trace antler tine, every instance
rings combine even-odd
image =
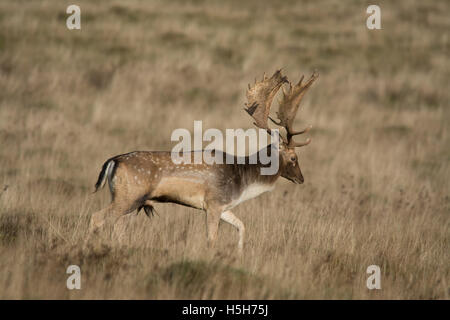
[[[276,125],[281,126],[281,121],[278,121],[278,122],[271,117],[269,116],[267,117]]]
[[[308,127],[303,130],[294,132],[289,132],[290,135],[293,136],[306,133],[310,131],[312,129],[312,125],[309,125]]]
[[[247,98],[248,102],[246,104],[247,108],[244,108],[251,117],[255,120],[254,124],[258,127],[267,130],[270,135],[271,132],[268,123],[269,113],[273,99],[283,83],[287,82],[287,78],[281,74],[281,70],[277,70],[270,78],[264,75],[262,80],[257,82],[247,90]]]
[[[306,83],[302,84],[304,77],[303,75],[297,84],[293,86],[290,82],[290,87],[287,93],[283,89],[283,96],[279,106],[279,110],[277,113],[279,120],[279,125],[281,125],[286,129],[287,133],[287,139],[289,147],[298,147],[306,145],[310,143],[310,139],[303,143],[297,143],[292,140],[293,136],[301,134],[308,132],[311,128],[311,126],[301,131],[293,131],[293,122],[295,118],[301,101],[303,97],[307,90],[318,77],[318,73],[314,72],[311,76]]]
[[[288,145],[290,146],[288,147],[300,147],[308,145],[311,141],[311,139],[309,138],[304,142],[293,142],[293,140],[290,141]]]

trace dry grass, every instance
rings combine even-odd
[[[77,1],[82,13],[82,31],[68,31],[65,26],[66,1],[4,1],[0,3],[0,186],[10,186],[0,196],[0,298],[142,298],[161,299],[178,298],[397,299],[449,299],[450,132],[449,93],[449,2],[440,1],[381,2],[383,31],[368,31],[365,26],[365,2],[315,1],[205,1],[120,1]],[[282,180],[277,189],[234,210],[247,226],[245,255],[238,259],[235,250],[238,235],[229,225],[221,225],[217,250],[206,250],[204,220],[200,212],[173,205],[158,205],[159,216],[148,220],[143,214],[134,218],[129,227],[128,247],[119,247],[107,234],[97,240],[96,248],[88,251],[81,248],[90,214],[108,204],[109,193],[90,195],[102,162],[112,155],[135,150],[171,149],[170,134],[177,127],[192,129],[194,120],[203,120],[204,127],[247,128],[252,124],[242,110],[246,85],[255,76],[282,67],[291,79],[317,68],[322,76],[305,98],[298,127],[313,123],[312,144],[300,152],[301,166],[307,183],[298,187]],[[81,266],[82,290],[67,291],[65,270],[70,263]],[[373,263],[382,269],[382,290],[366,289],[366,268]]]

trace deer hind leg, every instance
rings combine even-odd
[[[91,217],[89,227],[89,231],[88,236],[98,232],[98,231],[104,224],[108,215],[108,212],[112,210],[113,209],[113,205],[111,202],[111,204],[107,206],[107,207],[92,214]]]
[[[84,246],[86,246],[94,234],[98,234],[99,230],[102,228],[105,223],[110,211],[113,210],[113,203],[107,206],[107,207],[96,212],[91,215],[88,232],[84,242]]]
[[[130,221],[134,216],[130,214],[136,206],[132,206],[131,209],[123,211],[122,212],[115,221],[113,231],[114,235],[120,244],[124,244],[124,237],[126,233],[126,229],[129,225]],[[147,217],[151,218],[155,213],[158,214],[154,208],[154,202],[150,200],[145,200],[143,204],[139,206],[137,206],[137,210],[136,215],[143,209]]]
[[[221,210],[213,209],[208,209],[206,213],[206,224],[207,234],[208,244],[211,248],[212,247],[214,246],[217,238],[217,236],[219,225],[221,214]]]
[[[117,240],[120,245],[123,245],[126,233],[126,230],[130,222],[130,221],[133,216],[130,214],[123,214],[117,218],[114,224],[113,231],[114,236]]]
[[[101,228],[107,223],[113,219],[115,225],[118,219],[123,216],[126,215],[132,211],[132,207],[122,204],[116,202],[112,202],[109,206],[101,210],[94,213],[91,217],[88,235],[86,239],[85,243],[87,243],[93,235],[98,233]]]
[[[245,227],[242,221],[234,215],[231,211],[228,210],[221,213],[220,219],[230,224],[236,228],[238,229],[239,235],[238,249],[239,253],[242,253],[243,249],[244,240],[245,232]]]

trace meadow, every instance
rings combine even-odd
[[[367,30],[366,1],[202,1],[76,1],[81,9],[81,30],[66,29],[67,7],[71,1],[0,1],[0,299],[448,299],[450,294],[450,114],[449,103],[450,66],[449,1],[380,1],[382,30]],[[243,111],[247,84],[280,68],[293,82],[317,69],[320,77],[304,98],[295,128],[312,124],[311,144],[298,152],[305,183],[297,186],[286,180],[279,181],[275,190],[238,206],[233,211],[246,225],[246,241],[243,256],[236,254],[237,231],[222,222],[216,248],[207,248],[204,213],[196,210],[169,204],[156,205],[157,215],[150,219],[141,213],[130,220],[124,245],[117,244],[107,227],[86,250],[83,246],[91,214],[107,205],[111,198],[107,190],[92,194],[102,163],[111,156],[137,150],[170,150],[175,144],[169,140],[174,128],[193,129],[194,120],[203,120],[203,128],[252,128],[252,119]],[[81,290],[67,290],[67,266],[78,265],[81,269]],[[367,289],[367,266],[381,266],[381,290]]]

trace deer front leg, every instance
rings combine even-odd
[[[227,210],[228,211],[224,211],[221,215],[221,219],[226,222],[238,229],[239,235],[238,250],[240,254],[242,254],[243,248],[245,231],[245,227],[242,221],[234,215],[231,211]]]

